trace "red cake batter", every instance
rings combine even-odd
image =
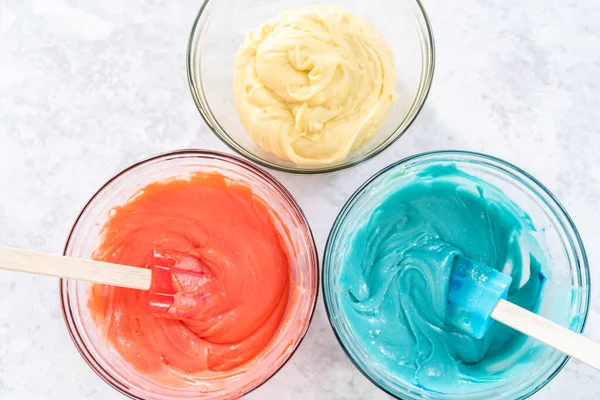
[[[175,385],[205,372],[229,371],[247,362],[258,354],[268,345],[281,323],[290,297],[290,256],[287,252],[282,235],[276,227],[276,218],[266,203],[243,184],[232,182],[218,173],[198,173],[187,179],[153,183],[145,187],[124,205],[115,208],[104,226],[101,243],[93,255],[96,260],[142,267],[154,248],[163,248],[190,254],[200,261],[210,280],[201,286],[201,304],[194,304],[194,318],[185,320],[151,314],[147,308],[147,292],[95,284],[89,302],[89,307],[97,325],[112,347],[137,370],[163,382]]]

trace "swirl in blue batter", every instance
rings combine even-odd
[[[526,337],[498,323],[493,325],[483,339],[477,340],[444,325],[448,285],[454,257],[459,254],[511,275],[513,280],[508,300],[534,312],[539,307],[541,290],[546,280],[541,267],[544,263],[543,254],[532,234],[535,230],[529,216],[495,186],[460,171],[453,166],[432,166],[417,175],[410,182],[385,195],[370,217],[352,234],[349,248],[345,253],[338,283],[340,303],[353,333],[372,359],[392,375],[428,391],[448,393],[462,393],[481,390],[483,385],[493,385],[520,372],[513,364],[533,362],[543,355],[542,346],[528,346],[525,356],[522,350]]]

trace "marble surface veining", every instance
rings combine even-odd
[[[229,151],[207,130],[190,97],[185,74],[185,48],[189,30],[201,1],[147,1],[3,0],[0,4],[0,244],[59,254],[75,215],[100,185],[128,164],[159,152],[186,147],[201,147]],[[350,171],[327,176],[305,177],[275,173],[300,202],[311,224],[321,254],[336,213],[360,183],[389,163],[414,153],[438,149],[462,149],[485,152],[517,164],[540,179],[558,196],[575,220],[587,248],[595,287],[586,335],[600,341],[600,229],[600,137],[597,132],[600,119],[600,10],[596,0],[466,0],[461,2],[426,0],[424,4],[432,21],[436,40],[437,64],[432,91],[421,114],[405,136],[377,158]],[[69,338],[59,308],[57,280],[0,271],[0,399],[123,399],[86,366]],[[248,399],[388,399],[356,370],[340,348],[328,323],[321,296],[310,331],[291,361],[271,381],[249,395]],[[600,397],[599,372],[572,360],[564,370],[534,398],[582,400]]]

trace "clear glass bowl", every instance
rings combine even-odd
[[[395,163],[382,170],[360,187],[346,203],[333,225],[325,250],[322,281],[326,308],[333,329],[342,347],[359,370],[376,385],[396,398],[411,400],[415,399],[444,400],[523,399],[532,395],[548,383],[566,364],[568,357],[557,351],[548,348],[544,363],[534,365],[528,374],[518,374],[492,389],[458,394],[431,392],[413,385],[389,374],[372,360],[356,339],[343,313],[338,292],[338,276],[345,253],[358,224],[368,219],[383,197],[402,185],[409,176],[431,165],[453,163],[461,170],[484,180],[501,189],[532,218],[533,224],[537,229],[536,240],[545,243],[546,258],[553,282],[572,286],[577,289],[570,308],[563,313],[564,325],[577,332],[583,332],[589,308],[590,296],[590,280],[588,263],[582,242],[572,221],[564,209],[550,192],[534,178],[518,168],[496,158],[474,153],[449,151],[428,153],[410,157]],[[551,310],[542,306],[539,315],[549,316]],[[524,346],[531,345],[533,339],[529,339]]]
[[[394,56],[397,73],[397,91],[399,95],[388,118],[371,141],[339,163],[325,166],[301,166],[280,158],[264,150],[254,142],[240,122],[233,100],[233,76],[235,55],[247,32],[282,12],[321,2],[316,0],[205,0],[192,27],[187,53],[187,68],[189,85],[198,110],[212,131],[226,144],[238,153],[263,166],[283,171],[297,173],[319,173],[332,172],[353,166],[376,155],[389,146],[407,130],[423,106],[432,81],[434,66],[434,42],[429,21],[420,0],[330,0],[325,3],[342,7],[372,23],[381,33],[391,48]]]
[[[60,286],[61,305],[68,330],[78,350],[91,368],[107,383],[120,392],[134,399],[236,399],[259,386],[276,373],[291,356],[305,335],[314,311],[318,289],[318,259],[316,247],[308,223],[297,203],[286,189],[270,175],[248,162],[235,157],[211,151],[193,150],[183,150],[156,156],[127,168],[104,185],[91,199],[84,208],[74,224],[65,246],[64,255],[88,259],[100,241],[100,232],[112,208],[125,202],[140,189],[151,182],[185,176],[198,171],[216,171],[236,181],[251,187],[254,193],[264,199],[282,222],[278,228],[285,233],[281,236],[288,239],[285,244],[292,257],[292,281],[295,285],[295,301],[289,304],[282,324],[267,348],[252,360],[234,370],[218,375],[221,380],[226,374],[226,385],[217,385],[209,380],[179,388],[163,386],[144,376],[124,361],[116,351],[112,350],[106,340],[99,336],[87,305],[91,284],[61,279]]]

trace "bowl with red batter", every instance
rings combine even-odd
[[[152,314],[147,308],[147,292],[143,291],[65,280],[60,283],[61,304],[68,330],[78,350],[91,368],[113,388],[134,399],[231,399],[238,398],[259,386],[273,376],[290,357],[306,333],[314,310],[318,289],[318,263],[316,247],[308,224],[300,208],[288,191],[269,174],[239,158],[212,151],[183,150],[157,156],[131,166],[106,183],[88,202],[74,224],[64,250],[65,255],[136,266],[141,266],[154,249],[163,248],[191,255],[205,266],[209,281],[195,296],[200,312],[192,319]]]

